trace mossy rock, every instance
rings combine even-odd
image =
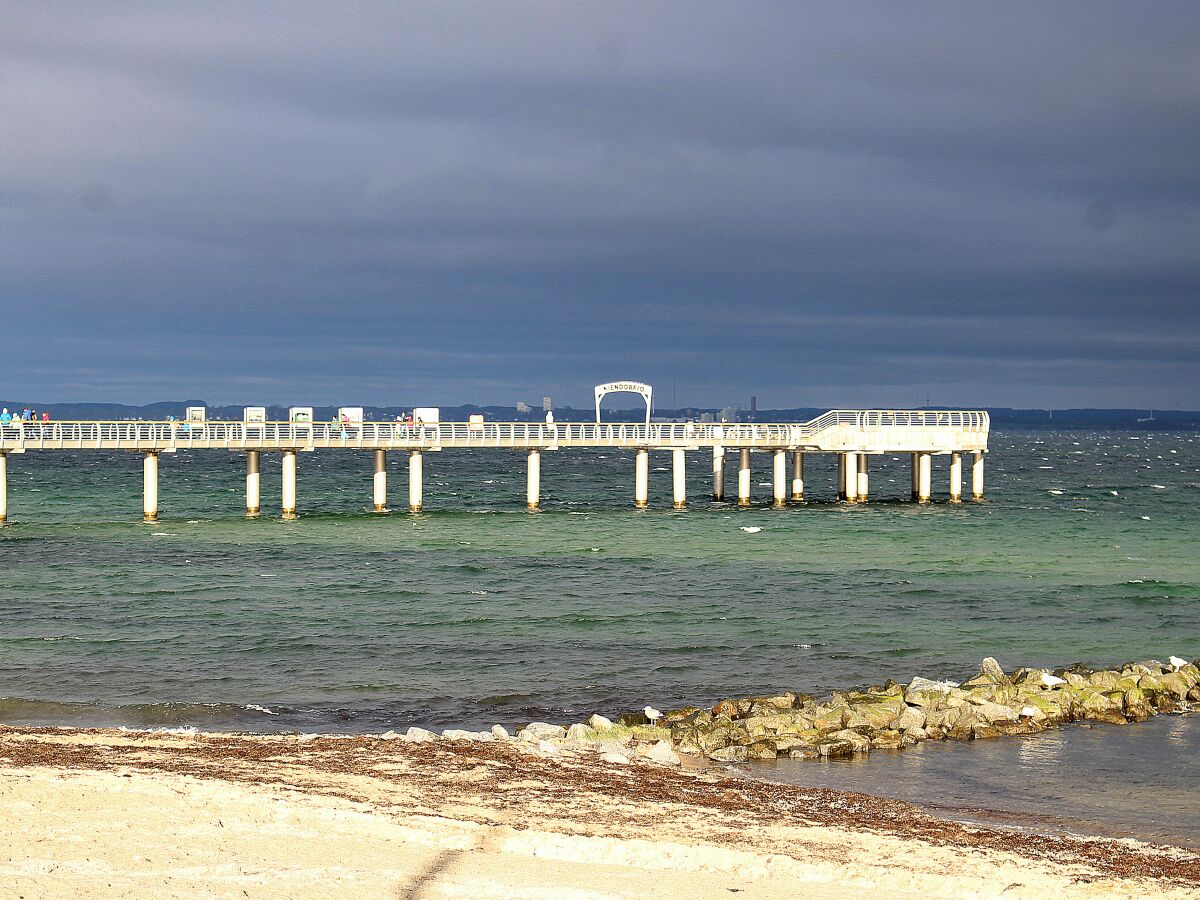
[[[1185,699],[1191,687],[1181,672],[1174,672],[1161,676],[1158,680],[1163,689],[1179,700]]]
[[[904,745],[904,735],[898,730],[890,729],[886,729],[873,734],[870,738],[870,745],[871,749],[897,749]]]
[[[748,756],[747,748],[743,746],[731,746],[716,750],[708,754],[709,758],[715,761],[730,762],[743,762],[747,760]]]
[[[665,711],[659,723],[669,726],[675,723],[682,722],[693,722],[697,714],[703,712],[707,715],[708,713],[695,706],[686,706],[681,708]]]
[[[1120,678],[1117,673],[1109,671],[1099,671],[1094,673],[1088,677],[1088,683],[1099,690],[1109,691],[1117,689]]]
[[[714,751],[733,745],[732,728],[728,726],[721,726],[697,733],[697,742],[701,750],[711,755]]]
[[[788,751],[787,756],[791,759],[812,760],[820,757],[819,751],[814,747],[797,747]]]
[[[712,715],[715,720],[723,717],[732,719],[738,715],[738,707],[736,702],[732,700],[721,700],[712,707]]]
[[[777,751],[773,742],[764,740],[750,744],[746,749],[748,759],[762,760],[773,759],[777,758]]]
[[[841,706],[828,709],[820,710],[813,720],[814,729],[822,730],[833,728],[839,730],[845,726],[848,713],[848,707]]]
[[[694,728],[681,729],[679,732],[673,732],[673,742],[679,752],[694,753],[702,752],[704,749],[701,744],[701,734],[698,729]]]
[[[1136,721],[1144,721],[1154,715],[1154,711],[1145,694],[1140,688],[1135,686],[1127,690],[1124,695],[1124,713],[1130,719]]]
[[[816,748],[819,755],[824,758],[836,758],[847,757],[853,754],[854,750],[853,744],[848,740],[826,738],[819,742]]]
[[[809,735],[780,735],[770,740],[778,755],[785,755],[796,749],[803,748],[812,748],[820,739],[819,733],[810,731]]]

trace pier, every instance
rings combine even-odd
[[[670,453],[673,508],[687,508],[686,471],[688,453],[711,460],[713,500],[724,501],[727,460],[736,460],[737,505],[752,506],[751,471],[753,455],[766,456],[772,480],[771,504],[780,508],[807,499],[804,477],[806,454],[835,454],[839,471],[837,500],[863,504],[871,498],[870,463],[873,456],[909,454],[911,458],[911,498],[925,504],[933,500],[932,456],[949,457],[948,500],[955,504],[963,499],[963,454],[971,456],[971,498],[984,499],[984,466],[990,423],[984,411],[833,410],[805,423],[605,423],[405,422],[119,421],[12,422],[0,424],[0,524],[8,518],[7,455],[42,452],[126,451],[143,455],[143,519],[149,523],[158,520],[159,457],[163,454],[199,451],[224,451],[245,455],[246,516],[260,516],[260,454],[281,453],[281,516],[296,518],[298,455],[320,449],[372,454],[372,509],[388,512],[388,452],[404,454],[408,461],[408,510],[419,513],[424,507],[423,454],[450,450],[519,452],[526,455],[526,508],[540,508],[542,453],[592,447],[634,451],[633,502],[639,509],[649,506],[650,453]]]

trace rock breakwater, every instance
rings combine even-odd
[[[774,696],[722,700],[709,709],[686,707],[665,712],[658,724],[668,729],[675,750],[726,762],[778,758],[809,759],[842,757],[878,749],[895,749],[929,740],[973,740],[1035,733],[1067,722],[1092,721],[1119,724],[1144,720],[1158,713],[1186,713],[1200,700],[1200,664],[1173,657],[1167,664],[1153,660],[1097,671],[1078,664],[1058,669],[1020,668],[1007,674],[994,658],[985,659],[976,675],[961,683],[914,678],[906,684],[892,681],[858,690],[840,691],[822,699],[790,692]]]
[[[800,693],[721,700],[710,709],[692,706],[660,712],[650,707],[612,719],[596,714],[585,723],[562,725],[534,721],[511,733],[500,724],[480,733],[451,728],[439,734],[413,726],[404,735],[390,730],[382,738],[421,743],[437,741],[506,742],[534,756],[596,754],[611,764],[681,765],[681,754],[704,756],[719,763],[783,758],[804,759],[834,758],[881,749],[897,749],[930,740],[973,740],[1036,733],[1063,723],[1086,721],[1120,724],[1141,721],[1160,713],[1183,714],[1200,707],[1200,664],[1172,656],[1167,663],[1151,660],[1098,671],[1079,664],[1057,669],[1021,668],[1007,673],[994,658],[984,659],[977,674],[961,683],[917,677],[906,683],[892,681],[855,690],[839,691],[823,699]]]

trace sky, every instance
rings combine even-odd
[[[1175,3],[620,3],[122,3],[4,2],[0,32],[0,397],[37,404],[73,401],[442,405],[541,402],[587,406],[595,383],[634,378],[655,385],[658,405],[725,406],[758,397],[760,407],[911,405],[1200,408],[1200,3]]]

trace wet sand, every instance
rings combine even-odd
[[[1187,851],[1125,841],[1038,836],[941,820],[909,804],[858,794],[753,781],[710,771],[682,771],[645,764],[609,765],[587,755],[547,758],[510,743],[437,742],[420,744],[366,737],[196,735],[65,729],[1,728],[0,738],[0,881],[25,896],[235,895],[257,897],[317,897],[342,889],[356,896],[587,897],[846,896],[847,892],[882,892],[899,899],[1001,894],[1024,897],[1195,896],[1200,886],[1200,856]]]

